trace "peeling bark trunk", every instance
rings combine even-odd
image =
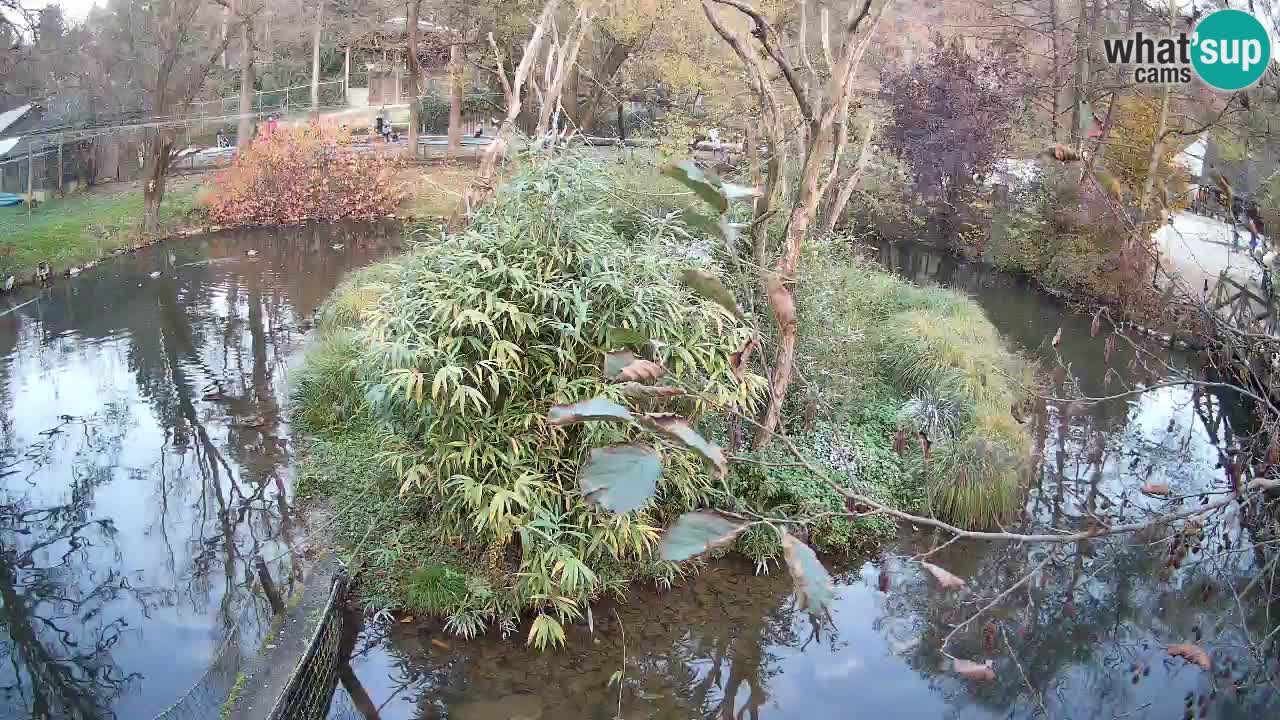
[[[551,124],[553,115],[560,107],[560,98],[566,80],[568,68],[575,64],[585,34],[589,32],[594,12],[591,3],[584,3],[579,10],[559,52],[551,54],[556,58],[554,74],[544,95],[535,136],[542,137],[552,130]],[[549,57],[548,66],[553,61]]]
[[[548,0],[529,40],[526,44],[522,58],[511,81],[507,79],[504,59],[492,33],[488,33],[488,40],[494,54],[499,77],[507,104],[507,113],[494,139],[484,155],[475,181],[466,193],[466,209],[469,213],[476,206],[485,202],[493,195],[495,178],[498,164],[505,158],[514,125],[522,110],[521,93],[542,43],[549,20],[558,4],[558,0]]]

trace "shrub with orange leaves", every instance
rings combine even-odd
[[[230,167],[216,176],[213,196],[209,199],[208,213],[211,220],[222,225],[255,225],[294,224],[309,220],[335,220],[343,218],[374,218],[393,213],[405,197],[405,190],[395,177],[403,162],[398,157],[375,150],[359,150],[351,147],[349,132],[335,128],[312,125],[277,129],[271,136],[259,139],[237,157]]]

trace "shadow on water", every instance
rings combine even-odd
[[[1280,710],[1275,649],[1256,652],[1260,638],[1280,621],[1259,591],[1238,601],[1235,592],[1268,566],[1242,523],[1228,522],[1222,537],[1204,537],[1178,570],[1168,568],[1166,533],[1081,542],[1055,549],[1017,545],[950,545],[931,559],[968,580],[969,591],[943,591],[909,558],[941,543],[941,538],[909,529],[878,558],[831,561],[839,586],[832,625],[815,637],[808,619],[797,611],[785,571],[754,577],[747,563],[720,560],[682,587],[663,593],[633,587],[628,603],[594,608],[594,635],[584,626],[571,627],[566,649],[538,654],[523,647],[521,636],[460,641],[431,626],[370,623],[359,638],[351,664],[369,696],[356,705],[340,691],[331,718],[506,720],[515,718],[798,719],[837,717],[952,718],[1274,718]],[[1227,491],[1227,477],[1219,466],[1219,446],[1229,438],[1219,399],[1174,386],[1093,405],[1043,403],[1028,423],[1044,460],[1031,480],[1024,513],[1011,530],[1139,521],[1164,505],[1137,490],[1145,482],[1167,482],[1177,494]],[[1014,278],[910,245],[882,249],[881,262],[913,280],[950,285],[973,295],[1013,346],[1048,361],[1048,338],[1064,327],[1063,353],[1086,394],[1116,392],[1103,378],[1109,366],[1123,383],[1134,379],[1122,349],[1104,361],[1103,339],[1089,337],[1091,318],[1066,312],[1055,300]],[[956,676],[938,649],[952,629],[1023,577],[1028,579],[987,615],[957,631],[946,647],[953,656],[992,661],[997,680],[979,685]],[[1167,643],[1197,643],[1212,655],[1209,671],[1168,655]],[[1170,355],[1174,367],[1192,358]],[[610,682],[622,670],[621,686]]]
[[[289,376],[316,308],[345,273],[394,250],[402,234],[397,227],[352,225],[222,233],[157,247],[115,259],[51,287],[0,299],[0,645],[0,717],[73,718],[117,717],[144,720],[167,707],[199,680],[232,626],[261,635],[270,613],[250,590],[254,554],[267,556],[278,579],[292,578],[295,519],[290,506],[288,425],[284,413]]]

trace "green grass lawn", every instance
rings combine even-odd
[[[42,203],[29,216],[26,206],[0,208],[0,279],[12,274],[21,278],[32,275],[38,262],[48,261],[55,273],[101,257],[139,237],[143,214],[143,199],[141,189],[127,192],[88,192]],[[194,191],[170,189],[162,205],[162,220],[168,223],[185,216],[193,205]]]

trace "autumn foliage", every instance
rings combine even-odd
[[[321,126],[279,128],[268,137],[260,138],[238,156],[230,167],[217,176],[207,210],[211,221],[225,225],[292,224],[310,220],[335,220],[343,218],[373,218],[393,213],[404,198],[404,189],[395,177],[401,164],[399,159],[384,152],[352,149],[347,131]]]

